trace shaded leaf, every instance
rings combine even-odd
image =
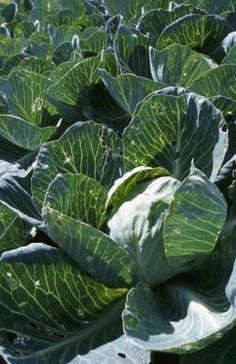
[[[113,131],[92,122],[77,123],[68,129],[64,135],[59,140],[44,144],[41,148],[37,159],[37,163],[32,180],[32,190],[34,203],[40,210],[44,200],[45,194],[49,185],[58,173],[67,173],[84,174],[95,179],[105,187],[110,187],[115,179],[119,176],[123,169],[121,156],[122,148],[122,143],[118,136]]]
[[[114,69],[114,59],[112,54],[101,53],[97,56],[88,58],[80,62],[71,69],[52,86],[48,90],[47,96],[50,102],[55,105],[62,115],[68,120],[72,122],[80,120],[87,120],[83,113],[83,109],[91,105],[91,101],[90,100],[92,92],[96,84],[98,84],[100,80],[98,70],[99,66],[106,69]]]
[[[38,74],[24,70],[13,70],[7,79],[0,79],[0,91],[4,98],[10,113],[24,119],[30,123],[38,125],[50,125],[50,118],[52,126],[53,115],[56,115],[56,109],[51,105],[49,103],[46,98],[46,93],[49,86],[50,82],[47,78]]]
[[[140,19],[139,18],[138,27],[141,32],[150,34],[148,35],[157,40],[162,31],[169,25],[178,19],[186,15],[191,14],[207,14],[203,10],[196,8],[191,5],[187,5],[183,4],[179,5],[175,4],[176,5],[171,8],[169,4],[168,10],[160,8],[161,6],[156,7],[149,11],[144,13]]]
[[[153,48],[150,49],[150,63],[152,76],[153,80],[157,82],[161,82],[171,86],[176,85],[184,87],[189,87],[194,80],[198,78],[203,74],[213,68],[213,63],[208,59],[200,54],[185,46],[177,45],[173,45],[161,51],[159,51]]]
[[[4,254],[1,259],[1,281],[0,285],[1,297],[0,303],[1,307],[1,344],[5,346],[4,356],[13,363],[17,363],[20,359],[27,363],[33,364],[40,360],[46,363],[66,363],[77,355],[86,353],[91,349],[115,338],[121,333],[119,322],[119,318],[123,305],[123,297],[127,290],[121,289],[110,289],[81,272],[78,267],[59,250],[37,242],[25,248],[18,249]]]
[[[140,76],[151,78],[148,48],[150,44],[150,39],[140,33],[134,33],[127,27],[123,25],[120,25],[118,31],[114,44],[115,53],[119,62],[120,66],[125,69],[126,72],[133,73]]]
[[[49,127],[41,128],[36,125],[30,123],[19,117],[11,115],[2,114],[0,117],[0,134],[12,143],[20,147],[31,150],[34,150],[38,148],[45,142],[51,138],[55,133],[57,129],[56,127]]]
[[[109,73],[104,70],[100,70],[99,72],[104,83],[109,92],[114,99],[120,106],[123,110],[131,115],[133,114],[138,103],[142,101],[145,97],[154,91],[165,87],[164,83],[157,82],[132,74],[121,74],[116,78],[112,77]]]
[[[236,69],[236,65],[230,64],[225,64],[209,71],[194,81],[190,87],[193,91],[208,98],[220,109],[226,114],[231,113],[236,114],[236,75],[235,71]],[[224,81],[227,80],[227,83]]]
[[[213,15],[207,15],[189,14],[177,20],[165,28],[161,34],[157,43],[157,47],[161,50],[173,44],[179,44],[188,46],[208,55],[217,61],[221,61],[224,56],[224,52],[217,49],[223,39],[231,30],[231,28],[223,18]]]

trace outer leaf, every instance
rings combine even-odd
[[[197,289],[183,282],[174,281],[166,284],[163,289],[159,289],[155,295],[146,285],[140,282],[129,294],[125,310],[123,314],[124,330],[126,335],[136,344],[144,349],[149,350],[173,352],[181,354],[191,351],[195,351],[206,346],[220,338],[223,334],[231,328],[236,318],[236,311],[234,302],[235,298],[235,294],[234,289],[236,272],[234,268],[225,290],[225,295],[218,291],[218,295],[209,289]]]
[[[22,50],[25,44],[25,42],[23,39],[5,38],[0,40],[0,54],[6,56],[12,56],[21,53]]]
[[[223,18],[212,15],[203,15],[191,14],[183,17],[177,20],[165,28],[161,34],[157,43],[157,48],[163,49],[173,44],[179,44],[188,46],[192,48],[196,48],[202,52],[209,55],[217,61],[220,61],[224,56],[223,52],[219,54],[217,54],[216,50],[220,43],[223,39],[231,30],[230,26],[226,22]]]
[[[0,287],[1,297],[0,301],[1,309],[1,344],[5,346],[4,355],[12,364],[23,360],[25,364],[35,364],[41,362],[55,364],[59,362],[66,363],[80,353],[85,354],[91,349],[115,337],[120,334],[119,317],[123,304],[124,289],[110,289],[81,272],[75,264],[64,255],[60,250],[38,243],[30,246],[12,251],[3,255],[1,261],[1,280]]]
[[[104,283],[110,287],[129,287],[135,279],[135,265],[133,259],[125,249],[121,246],[120,246],[105,234],[98,230],[84,223],[80,222],[49,208],[45,212],[46,227],[49,235],[71,258],[75,260],[82,269],[87,272],[95,278]]]
[[[65,134],[58,140],[43,145],[40,150],[37,160],[37,164],[34,173],[32,181],[32,190],[34,202],[40,210],[48,187],[58,173],[66,173],[85,174],[95,179],[105,187],[110,187],[115,179],[121,174],[123,168],[121,155],[122,149],[122,144],[120,139],[113,131],[92,122],[77,123],[67,130]]]
[[[62,43],[58,46],[56,48],[53,52],[52,55],[52,61],[57,65],[64,62],[71,61],[74,57],[73,58],[74,51],[74,47],[73,49],[72,43],[67,41]]]
[[[236,64],[236,45],[234,46],[230,49],[228,53],[222,61],[222,65],[225,64]]]
[[[210,13],[215,14],[220,14],[227,11],[232,11],[232,12],[236,11],[236,7],[235,3],[230,0],[220,0],[216,2],[213,0],[200,0],[199,2],[199,6],[204,9]]]
[[[227,213],[227,204],[223,197],[215,185],[209,181],[207,177],[199,171],[193,170],[189,176],[184,180],[175,193],[164,222],[164,236],[165,254],[169,265],[176,271],[183,271],[183,269],[189,270],[190,266],[197,264],[214,250],[217,240],[225,221]]]
[[[50,30],[50,26],[54,28],[59,28],[65,26],[71,28],[72,28],[76,25],[78,20],[78,16],[73,10],[69,9],[64,9],[66,10],[59,10],[58,12],[54,12],[48,15],[45,21],[45,24],[49,25],[49,31],[51,34]],[[77,27],[77,31],[79,30]]]
[[[0,159],[2,164],[3,162],[3,166],[6,163],[13,163],[18,162],[26,156],[28,152],[26,149],[20,148],[15,145],[14,145],[7,140],[1,136],[0,137]],[[5,172],[5,165],[4,167],[4,174]]]
[[[80,61],[76,60],[75,61],[71,61],[62,63],[57,66],[52,72],[50,75],[51,82],[54,84],[62,78],[69,71]]]
[[[138,23],[138,27],[142,32],[147,33],[153,38],[157,39],[163,30],[169,25],[178,19],[186,15],[191,14],[207,14],[202,10],[198,9],[191,5],[184,5],[186,4],[176,5],[171,8],[169,4],[169,9],[163,9],[158,6],[158,9],[153,8],[151,11],[145,12],[140,19]]]
[[[25,60],[25,55],[23,54],[18,54],[8,57],[4,57],[3,64],[3,66],[0,71],[0,75],[5,77],[8,76],[12,69],[13,69],[19,65],[24,58]]]
[[[227,133],[223,133],[219,130],[222,120],[222,116],[219,111],[207,100],[194,94],[189,94],[177,97],[175,96],[159,95],[156,92],[140,105],[129,126],[125,130],[123,138],[125,164],[127,169],[131,169],[139,165],[144,165],[153,167],[158,166],[165,168],[173,174],[176,178],[182,180],[188,173],[193,159],[196,167],[201,170],[213,179],[219,170],[223,161],[223,156],[227,149]],[[218,148],[218,144],[221,148],[221,154],[215,153]]]
[[[26,231],[26,227],[22,221],[18,218],[16,214],[5,206],[6,205],[0,204],[0,217],[1,221],[0,226],[0,254],[5,251],[13,249],[25,245],[27,235]]]
[[[51,42],[56,46],[59,46],[61,43],[66,42],[71,42],[72,39],[74,35],[75,35],[79,36],[80,34],[78,27],[74,27],[66,25],[55,27],[50,24],[49,27],[49,33]]]
[[[150,44],[150,39],[140,33],[132,33],[128,27],[121,25],[119,28],[117,36],[114,43],[115,53],[118,60],[122,68],[124,68],[126,72],[133,73],[140,76],[151,78],[150,69],[150,65],[148,52],[148,48]]]
[[[53,69],[53,65],[51,61],[41,58],[34,57],[31,57],[23,59],[19,65],[16,67],[22,69],[32,72],[46,76],[50,74]]]
[[[38,125],[48,125],[48,120],[50,126],[50,118],[56,114],[56,109],[51,105],[50,105],[46,99],[46,91],[50,84],[49,80],[43,76],[23,70],[15,70],[9,75],[8,79],[0,79],[0,91],[4,98],[9,110],[12,114],[22,118],[30,123]]]
[[[59,246],[87,272],[91,274],[97,279],[113,287],[118,287],[130,285],[135,274],[135,266],[133,260],[125,250],[106,235],[97,229],[104,223],[104,216],[107,191],[94,180],[84,175],[69,175],[59,176],[50,184],[48,191],[48,202],[46,202],[44,209],[44,214],[48,234]],[[68,198],[68,191],[72,191],[71,192]]]
[[[186,355],[181,355],[179,360],[180,364],[206,364],[207,360],[213,362],[216,364],[231,364],[235,362],[236,358],[235,345],[235,341],[236,329],[234,328],[223,336],[220,340],[215,343],[209,345],[205,348],[195,353]]]
[[[7,227],[3,234],[1,235],[0,240],[0,254],[6,251],[24,246],[27,244],[27,238],[29,234],[29,229],[28,229],[26,224],[15,214],[15,218]],[[1,212],[3,208],[3,206],[3,204],[1,207]],[[7,208],[4,205],[4,207],[6,210]],[[4,218],[5,222],[7,221]]]
[[[107,190],[103,187],[95,180],[83,174],[71,174],[61,175],[59,174],[50,185],[45,199],[46,207],[48,206],[58,212],[97,228],[101,227],[104,222],[104,217],[107,194]]]
[[[114,60],[112,54],[104,54],[102,53],[97,56],[88,58],[82,61],[76,65],[63,76],[60,80],[48,89],[48,98],[57,108],[64,117],[70,121],[78,121],[79,119],[86,120],[85,116],[83,113],[83,109],[90,106],[91,91],[94,89],[95,84],[98,84],[100,80],[97,68],[102,67],[114,69],[113,64]]]
[[[120,338],[97,349],[92,351],[86,355],[82,357],[81,356],[73,360],[70,364],[88,364],[95,363],[110,364],[112,359],[112,364],[124,364],[125,359],[125,364],[138,364],[136,363],[149,364],[150,362],[150,352],[140,349],[130,343],[128,339],[122,336]]]
[[[0,237],[2,237],[5,233],[9,227],[14,221],[16,216],[13,212],[3,205],[0,205],[0,218],[1,216],[0,225]]]
[[[12,143],[20,147],[30,150],[34,150],[38,148],[45,142],[51,138],[55,133],[57,129],[56,127],[49,127],[41,128],[28,122],[21,118],[11,115],[0,115],[0,134]]]
[[[127,21],[134,21],[138,19],[140,17],[141,13],[142,6],[145,5],[139,0],[138,1],[132,0],[105,0],[105,3],[109,13],[111,15],[121,14],[125,19]],[[157,8],[168,7],[170,1],[166,0],[149,0],[149,1],[145,6],[145,10],[150,10],[154,8]]]
[[[236,114],[236,64],[225,64],[210,71],[203,75],[193,82],[191,89],[195,92],[199,94],[203,95],[207,97],[219,108],[226,114],[230,112],[232,114]],[[225,81],[225,80],[227,80],[227,85]]]
[[[103,81],[105,85],[108,89],[110,94],[121,108],[127,112],[132,115],[134,112],[137,104],[143,100],[146,96],[154,91],[164,88],[166,85],[162,83],[152,81],[148,79],[132,74],[122,74],[115,78],[108,73],[104,70],[100,70],[99,72]]]
[[[13,145],[11,145],[14,154],[10,156],[11,163],[1,160],[0,165],[0,200],[2,204],[3,204],[17,215],[29,223],[37,226],[41,225],[41,220],[40,216],[34,206],[32,202],[31,195],[30,180],[31,172],[33,167],[32,165],[36,155],[32,153],[22,158],[17,157],[15,153],[19,153],[21,151]],[[8,147],[10,146],[3,143]]]
[[[45,8],[45,1],[43,0],[34,0],[34,6],[31,13],[31,18],[34,20],[39,20],[43,25],[46,19],[47,21],[46,15],[50,14],[50,15],[61,10],[67,10],[67,9],[75,11],[76,13],[81,15],[85,14],[86,10],[85,4],[83,0],[59,0],[61,1],[53,0],[49,0],[47,1],[47,5]]]
[[[154,81],[160,82],[164,83],[168,85],[176,85],[184,87],[190,86],[193,81],[198,78],[203,74],[211,69],[213,65],[212,62],[205,57],[198,53],[185,46],[173,45],[162,51],[159,51],[153,48],[150,49],[150,62],[152,77]]]
[[[103,30],[99,31],[98,29],[95,33],[90,36],[86,38],[82,38],[80,42],[81,48],[82,48],[84,52],[93,52],[98,54],[99,53],[104,49],[106,49],[108,42],[108,33]]]

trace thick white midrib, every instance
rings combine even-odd
[[[40,350],[35,353],[30,354],[22,357],[17,357],[18,362],[22,361],[23,362],[29,359],[33,358],[38,359],[42,356],[51,352],[52,351],[58,350],[63,347],[68,348],[72,343],[82,341],[88,337],[89,339],[93,333],[101,331],[101,333],[105,327],[110,323],[115,322],[113,321],[117,318],[119,313],[121,320],[121,314],[123,309],[125,305],[126,296],[121,298],[118,302],[114,304],[112,310],[111,310],[103,315],[93,324],[86,329],[82,329],[80,333],[76,334],[73,336],[54,344],[53,344],[45,349]],[[98,330],[93,330],[98,327]],[[79,355],[79,353],[76,354]],[[4,359],[7,360],[9,359]]]

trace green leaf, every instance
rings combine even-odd
[[[3,39],[0,39],[0,54],[9,57],[18,54],[20,54],[23,49],[25,45],[25,41],[22,39],[7,38]]]
[[[223,18],[213,15],[207,15],[189,14],[177,20],[165,28],[161,34],[157,43],[157,48],[161,50],[173,44],[179,44],[188,46],[208,55],[217,61],[221,61],[224,56],[223,50],[219,53],[218,48],[221,42],[224,38],[231,30],[231,28]]]
[[[135,264],[131,256],[123,247],[112,240],[109,236],[93,227],[63,214],[46,206],[44,213],[44,217],[46,221],[46,227],[48,235],[86,272],[88,273],[98,280],[110,287],[130,287],[136,279],[136,273]]]
[[[57,65],[64,62],[67,62],[73,59],[74,49],[72,45],[72,43],[67,41],[68,42],[64,42],[57,46],[55,50],[53,51],[52,56],[52,61]]]
[[[149,55],[148,50],[150,43],[150,39],[140,33],[132,33],[130,29],[124,25],[120,25],[116,38],[114,42],[114,47],[116,56],[122,68],[124,68],[126,72],[131,73],[148,78],[151,78],[150,69]]]
[[[50,25],[49,28],[49,34],[51,42],[56,46],[59,46],[61,43],[66,42],[70,42],[72,39],[74,35],[76,35],[80,36],[80,32],[78,28],[79,27],[73,27],[68,25],[64,25],[57,27]]]
[[[105,0],[105,4],[107,9],[108,9],[109,14],[112,15],[120,14],[124,17],[125,21],[131,22],[137,20],[141,15],[141,11],[144,4],[145,7],[145,11],[150,10],[154,8],[167,8],[169,4],[169,0],[150,0],[145,4],[139,0]]]
[[[49,86],[50,82],[47,78],[36,73],[23,70],[13,70],[7,79],[0,79],[0,91],[4,98],[9,110],[9,112],[27,121],[32,124],[43,125],[47,124],[54,115],[56,115],[56,109],[51,105],[49,103],[46,98],[46,93]]]
[[[57,129],[56,127],[49,127],[41,128],[24,120],[21,118],[11,115],[6,115],[2,114],[0,117],[0,134],[12,143],[20,147],[30,150],[34,150],[38,148],[45,142],[51,138],[55,133]]]
[[[3,66],[0,71],[0,75],[2,76],[6,76],[10,73],[12,69],[18,66],[20,66],[19,65],[24,58],[25,60],[25,55],[21,54],[17,54],[6,58],[5,62]]]
[[[156,92],[141,104],[123,135],[124,155],[125,164],[127,169],[131,169],[137,166],[142,165],[154,167],[159,166],[167,169],[175,177],[181,180],[188,175],[191,164],[193,159],[196,167],[214,179],[221,166],[227,149],[228,139],[227,132],[221,131],[221,126],[223,119],[221,113],[206,99],[194,94],[187,94],[179,97],[167,95],[160,95]]]
[[[52,364],[67,363],[79,354],[85,354],[91,349],[115,338],[121,333],[119,319],[124,302],[125,289],[110,289],[85,274],[69,259],[58,249],[38,243],[6,253],[2,256],[0,268],[1,276],[0,286],[1,326],[1,344],[5,347],[3,354],[10,362],[16,363],[23,360],[25,364],[35,364],[41,361]]]
[[[235,3],[230,0],[218,0],[217,2],[213,0],[200,0],[199,2],[199,6],[203,9],[204,9],[209,13],[216,14],[220,14],[224,12],[230,11],[232,12],[236,11],[236,7]]]
[[[1,221],[0,226],[0,255],[5,251],[17,248],[22,246],[26,244],[27,232],[26,226],[21,219],[17,218],[17,215],[3,204],[0,204],[0,217]]]
[[[32,202],[30,179],[34,160],[36,156],[35,153],[31,153],[24,155],[27,151],[21,149],[11,144],[6,143],[3,141],[3,146],[7,148],[4,152],[9,148],[11,153],[7,155],[11,163],[4,160],[0,160],[0,202],[25,221],[32,225],[39,226],[42,224],[40,215],[35,208]],[[0,157],[4,159],[4,155]]]
[[[140,347],[147,350],[164,351],[177,353],[181,354],[198,350],[208,345],[223,336],[223,334],[231,328],[234,323],[236,318],[234,285],[236,272],[235,266],[224,290],[216,288],[214,284],[207,288],[190,285],[183,281],[177,279],[165,284],[163,288],[159,288],[156,292],[152,291],[146,284],[140,283],[130,291],[123,315],[124,331],[131,341]],[[209,281],[205,279],[205,286]]]
[[[210,254],[214,250],[216,242],[226,219],[227,211],[227,204],[223,197],[215,185],[209,181],[207,177],[202,172],[193,169],[191,173],[181,184],[178,188],[170,205],[164,223],[164,237],[165,253],[168,265],[172,267],[175,272],[192,269],[193,265],[197,264],[206,258],[206,254]]]
[[[29,57],[24,59],[23,59],[17,67],[18,68],[39,74],[40,74],[46,77],[50,74],[53,69],[53,65],[51,61],[41,58],[33,57]]]
[[[110,187],[122,172],[123,165],[121,156],[122,148],[122,143],[118,136],[113,131],[92,122],[87,122],[83,123],[77,123],[68,129],[64,135],[58,140],[43,145],[40,150],[32,181],[32,192],[35,205],[40,209],[44,200],[45,194],[49,185],[58,173],[67,173],[84,174],[95,179],[105,187]]]
[[[86,38],[87,37],[82,38],[81,36],[80,45],[84,52],[93,52],[98,54],[99,53],[103,50],[107,48],[108,42],[108,33],[103,30],[97,30],[95,33]]]
[[[0,157],[1,163],[5,164],[10,163],[15,163],[20,161],[18,160],[24,159],[28,152],[26,149],[17,147],[18,146],[14,145],[0,135]],[[5,174],[6,171],[8,167],[4,168],[3,174]]]
[[[66,174],[62,175],[58,174],[57,176],[49,186],[45,199],[45,208],[49,207],[49,208],[74,219],[99,229],[103,225],[105,216],[104,217],[107,194],[107,190],[103,187],[95,180],[92,178],[82,174]]]
[[[72,10],[77,14],[81,15],[85,14],[86,10],[86,8],[84,0],[47,0],[47,6],[45,6],[45,1],[43,0],[34,0],[34,5],[31,14],[31,18],[34,20],[39,20],[41,24],[45,24],[43,23],[47,21],[47,15],[52,15],[53,13],[57,14],[58,12],[59,11]]]
[[[4,18],[5,22],[6,22],[10,23],[15,17],[17,13],[17,5],[14,3],[10,3],[12,4],[8,4],[2,9],[1,14]]]
[[[52,71],[50,75],[50,79],[52,83],[53,84],[54,84],[62,78],[63,78],[65,74],[73,68],[78,62],[82,60],[82,59],[77,60],[77,59],[73,61],[71,61],[65,62],[60,64]]]
[[[227,64],[236,64],[236,45],[234,45],[229,51],[225,57],[222,61],[222,65]]]
[[[178,5],[172,7],[171,9],[169,5],[168,11],[167,9],[162,9],[158,5],[158,9],[154,9],[145,13],[139,20],[137,27],[144,33],[148,33],[151,37],[157,40],[163,30],[169,25],[178,19],[186,15],[191,14],[207,14],[203,10],[193,7],[195,6],[182,4]]]
[[[209,71],[194,81],[190,87],[193,91],[208,98],[220,109],[226,114],[230,112],[236,115],[236,65],[232,64],[225,64]],[[227,83],[224,81],[227,80]]]
[[[106,87],[113,98],[122,109],[127,112],[131,115],[133,114],[138,103],[142,101],[148,95],[154,91],[158,90],[165,87],[166,85],[162,83],[153,81],[133,74],[121,74],[116,78],[112,77],[109,73],[104,70],[100,70],[99,72],[102,79]]]
[[[48,39],[47,39],[43,41],[39,38],[39,39],[35,36],[34,38],[33,35],[38,34],[41,34],[39,33],[32,33],[34,34],[27,40],[27,44],[25,48],[24,49],[24,53],[29,56],[39,57],[42,58],[46,59],[50,58],[54,48],[52,44],[48,43]]]
[[[177,45],[173,45],[161,51],[159,51],[153,48],[150,49],[150,63],[152,76],[153,80],[157,82],[161,82],[171,86],[176,85],[184,87],[189,87],[195,79],[199,78],[203,74],[208,71],[213,67],[212,61],[211,61],[202,55],[185,46]]]
[[[0,214],[1,218],[0,223],[0,235],[1,239],[2,237],[5,233],[11,224],[14,222],[16,215],[10,210],[5,206],[4,205],[0,205]]]
[[[98,71],[98,67],[108,69],[114,70],[114,59],[112,54],[106,53],[102,53],[97,56],[88,58],[80,62],[71,69],[52,86],[48,90],[47,96],[50,102],[55,105],[62,115],[68,120],[72,122],[80,120],[87,120],[83,113],[83,109],[90,106],[91,91],[94,89],[95,85],[99,83],[100,79]]]
[[[62,26],[71,27],[77,25],[78,15],[71,9],[66,9],[64,10],[60,10],[56,12],[52,12],[51,14],[47,15],[45,21],[45,25],[48,26],[48,30],[50,31],[50,26],[57,28],[64,27]],[[77,27],[77,31],[79,30]]]

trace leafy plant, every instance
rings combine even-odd
[[[6,363],[42,364],[129,363],[162,363],[164,354],[182,364],[233,363],[236,355],[234,346],[236,318],[235,261],[236,192],[235,181],[236,54],[235,50],[236,8],[232,1],[190,0],[183,1],[153,0],[146,3],[132,0],[47,0],[16,0],[0,5],[0,284],[0,353]]]

